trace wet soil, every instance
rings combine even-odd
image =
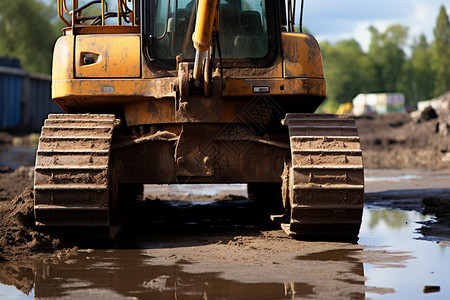
[[[133,216],[140,219],[127,227],[114,246],[108,249],[80,250],[78,255],[58,263],[7,262],[0,264],[0,295],[1,284],[14,286],[23,293],[39,298],[85,298],[100,297],[110,299],[120,299],[128,297],[139,299],[236,299],[290,299],[294,298],[341,299],[362,299],[370,295],[382,296],[397,293],[390,282],[368,281],[375,274],[390,274],[404,269],[416,258],[414,253],[391,248],[386,245],[370,246],[346,243],[314,242],[298,241],[288,237],[280,230],[272,228],[260,218],[247,215],[254,210],[248,201],[237,199],[193,205],[190,201],[179,201],[172,203],[153,201],[141,204],[139,213]],[[159,219],[141,218],[157,207],[163,213]],[[416,282],[412,288],[416,297],[421,295],[421,288]],[[418,284],[437,283],[426,279]],[[204,213],[208,213],[213,218],[207,222]],[[405,239],[412,238],[408,234]]]
[[[40,259],[59,259],[76,253],[76,248],[71,248],[63,245],[57,237],[38,231],[35,227],[34,210],[33,212],[34,192],[28,189],[21,194],[17,196],[12,200],[0,206],[0,261],[10,261]]]
[[[360,117],[357,121],[363,149],[365,166],[369,168],[366,177],[374,173],[376,177],[385,176],[393,178],[367,184],[366,204],[398,209],[415,210],[424,213],[431,213],[436,215],[437,221],[426,225],[421,229],[426,238],[444,242],[449,240],[450,216],[450,193],[446,190],[450,177],[443,172],[443,178],[435,177],[424,180],[423,171],[396,171],[394,168],[407,168],[414,169],[426,166],[432,169],[448,169],[450,165],[445,159],[446,147],[450,140],[445,130],[440,130],[445,122],[445,116],[414,119],[405,114],[392,114]],[[14,171],[7,167],[2,167],[0,171],[0,207],[4,215],[13,211],[18,199],[32,205],[32,200],[25,196],[12,200],[15,196],[20,194],[25,188],[31,188],[33,183],[33,167],[22,167]],[[20,259],[32,256],[33,249],[29,239],[35,240],[35,233],[29,234],[35,230],[31,226],[25,225],[28,229],[22,232],[23,245],[31,245],[27,251],[19,250],[13,255],[14,251],[0,250],[5,259]],[[15,143],[22,145],[30,145],[34,137],[30,135],[19,138],[7,133],[0,133],[0,150],[10,147]],[[152,200],[183,200],[194,201],[191,194],[164,194],[164,190],[152,189]],[[400,174],[410,173],[419,172],[415,175],[419,178],[415,183],[410,183],[408,188],[398,192],[398,182],[390,180]],[[215,218],[211,213],[211,207],[207,205],[193,208],[192,217],[201,217],[195,221],[206,223]],[[218,195],[214,197],[195,195],[197,202],[213,202],[228,203],[220,200],[242,200],[243,193],[234,196]],[[170,216],[160,214],[162,201],[151,201],[151,206],[141,211],[147,211],[147,218],[159,219],[163,223],[162,218]],[[183,224],[189,224],[183,218],[187,215],[181,204],[178,210],[173,211],[167,210],[167,214],[172,214],[171,221],[182,220]],[[248,213],[241,214],[251,221],[256,221],[247,217],[255,215],[253,211],[247,207]],[[222,225],[229,225],[237,220],[231,218],[222,220]],[[229,209],[223,205],[219,207],[234,217],[233,209]],[[5,220],[1,227],[5,231],[9,225],[9,220]],[[231,188],[227,193],[236,194]],[[369,169],[384,167],[389,169]],[[226,204],[232,206],[237,201]],[[142,219],[141,215],[134,219]],[[54,250],[62,250],[56,246]],[[42,252],[44,247],[36,252]],[[32,209],[28,207],[30,214]],[[47,246],[52,244],[47,242]]]
[[[359,117],[356,122],[361,139],[365,168],[378,169],[419,169],[446,170],[450,169],[450,139],[449,132],[450,116],[445,114],[431,118],[412,118],[407,114],[389,114],[387,115],[372,115]]]
[[[450,188],[448,183],[450,182],[450,171],[404,170],[394,170],[384,169],[372,170],[370,169],[365,171],[366,183],[365,205],[411,211],[416,211],[421,213],[435,216],[434,220],[425,222],[419,230],[423,235],[422,239],[426,240],[439,242],[443,245],[450,246]]]
[[[294,240],[278,229],[266,222],[266,218],[257,213],[251,203],[238,197],[232,199],[193,204],[189,201],[170,201],[152,200],[141,203],[113,247],[103,250],[79,250],[78,255],[60,262],[30,263],[7,262],[0,264],[0,283],[15,286],[24,293],[31,293],[31,287],[35,287],[34,296],[47,298],[68,297],[91,297],[95,295],[106,298],[134,297],[140,299],[166,299],[179,298],[196,299],[203,297],[209,299],[224,299],[240,297],[247,299],[290,299],[294,297],[351,299],[362,299],[367,292],[381,295],[395,292],[392,288],[367,284],[364,269],[364,262],[379,268],[404,268],[409,260],[414,259],[412,253],[347,243],[309,242]],[[157,207],[159,213],[154,212]]]
[[[103,245],[111,250],[80,252],[54,235],[38,232],[35,228],[32,210],[33,194],[30,190],[21,191],[33,184],[32,168],[22,168],[14,171],[2,167],[0,174],[0,259],[0,283],[13,286],[27,295],[36,286],[35,296],[42,297],[74,296],[78,286],[95,283],[102,288],[112,284],[117,288],[102,290],[101,295],[110,298],[121,298],[114,292],[130,297],[145,298],[165,294],[169,297],[174,295],[207,295],[211,298],[231,298],[245,294],[250,299],[305,297],[356,299],[370,293],[381,295],[394,292],[391,288],[367,284],[363,264],[371,264],[381,268],[403,268],[414,256],[406,251],[395,251],[348,243],[320,242],[300,242],[287,237],[284,232],[273,226],[262,213],[244,198],[245,194],[232,187],[226,194],[194,196],[190,193],[171,193],[161,189],[147,190],[148,200],[139,204],[113,246]],[[424,239],[438,242],[443,247],[450,247],[450,189],[448,185],[450,178],[449,165],[446,160],[448,137],[440,129],[441,119],[415,120],[405,115],[362,117],[358,121],[366,167],[383,169],[366,169],[366,205],[430,213],[436,215],[436,221],[424,221],[419,227]],[[129,284],[127,280],[137,272],[143,282]],[[55,287],[75,287],[63,294],[55,294]],[[90,279],[86,269],[95,269],[100,276]],[[0,139],[11,142],[10,136],[0,135]],[[436,169],[441,171],[427,172],[420,168]],[[91,291],[84,296],[91,297],[96,293]],[[394,170],[407,167],[414,170]]]
[[[0,206],[6,202],[3,201],[10,201],[15,197],[23,192],[26,188],[31,189],[33,188],[33,180],[35,147],[37,147],[37,134],[24,134],[20,136],[4,132],[0,132]]]
[[[378,269],[375,273],[388,272],[406,268],[410,262],[416,259],[414,253],[402,250],[364,244],[325,242],[311,242],[294,240],[268,222],[266,216],[242,196],[246,192],[242,188],[231,186],[234,196],[227,196],[220,192],[218,196],[203,195],[198,189],[196,196],[184,188],[173,193],[166,187],[155,187],[145,190],[149,200],[139,203],[114,245],[103,245],[108,249],[81,250],[74,256],[57,255],[58,251],[47,252],[45,246],[58,244],[52,236],[40,248],[28,248],[36,252],[30,257],[26,250],[22,255],[20,243],[10,243],[7,247],[16,252],[13,258],[21,261],[0,262],[0,295],[2,285],[14,286],[23,293],[39,298],[58,298],[63,297],[120,299],[125,297],[170,299],[174,298],[193,299],[203,298],[216,299],[243,297],[247,299],[289,299],[293,298],[344,299],[360,299],[372,295],[391,295],[397,291],[388,283],[381,284],[368,282],[368,267]],[[32,191],[28,191],[10,203],[12,208],[21,208],[0,219],[30,218]],[[368,183],[369,195],[376,194],[378,184]],[[56,257],[53,261],[26,260],[33,257],[40,258]],[[394,173],[382,185],[394,184]],[[422,286],[416,287],[414,293],[420,296]],[[420,187],[417,183],[408,182],[409,186]],[[367,178],[379,178],[369,172]],[[423,285],[434,282],[420,281]],[[445,177],[444,173],[439,173],[439,177]],[[6,223],[5,228],[13,227]]]
[[[33,189],[33,177],[34,167],[21,167],[14,171],[8,167],[0,167],[0,206],[1,206],[12,200],[15,197],[20,194],[26,189]]]

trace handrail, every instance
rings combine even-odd
[[[105,4],[104,0],[101,0],[102,17],[102,25],[105,25]]]
[[[132,23],[132,25],[135,25],[134,15],[132,10],[128,7],[125,0],[117,0],[117,12],[107,12],[108,8],[106,0],[93,0],[79,7],[78,5],[79,1],[77,0],[72,0],[72,10],[69,11],[66,0],[57,0],[58,17],[63,21],[66,26],[71,27],[77,24],[81,24],[84,25],[85,20],[97,20],[99,21],[89,25],[106,25],[106,19],[110,17],[117,16],[117,25],[122,25],[122,17],[126,23]],[[97,16],[82,16],[82,11],[94,4],[101,4],[101,13]],[[64,14],[71,16],[71,21],[67,19]],[[99,22],[101,19],[101,23]]]
[[[65,0],[58,0],[58,15],[61,20],[68,26],[71,26],[71,24],[65,19],[64,14],[64,9],[67,12]]]
[[[66,0],[62,1],[64,5],[64,9],[67,14],[69,14],[69,12],[67,8],[66,1],[64,1]]]

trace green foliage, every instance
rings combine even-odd
[[[433,49],[427,42],[426,37],[422,34],[417,42],[416,40],[412,48],[412,56],[408,68],[411,72],[407,72],[411,75],[411,86],[412,96],[415,101],[425,99],[430,99],[435,96],[434,92],[435,92],[434,84],[437,77],[436,71],[433,65]]]
[[[52,52],[54,43],[56,39],[60,34],[55,23],[56,10],[54,5],[50,6],[36,0],[16,0],[12,1],[4,0],[0,0],[0,56],[19,59],[23,68],[31,72],[45,73],[50,75]]]
[[[399,25],[394,25],[387,28],[386,32],[380,33],[373,27],[370,27],[369,30],[372,35],[368,56],[375,72],[376,80],[372,89],[378,92],[394,92],[399,91],[400,84],[404,63],[405,65],[406,57],[404,50],[408,36],[407,33],[408,29],[406,27]]]
[[[435,41],[429,44],[423,34],[413,42],[410,58],[405,53],[408,37],[408,28],[400,25],[394,25],[387,28],[383,33],[372,27],[368,28],[371,35],[371,41],[369,50],[366,54],[354,40],[341,41],[335,44],[325,42],[321,43],[325,74],[327,82],[328,101],[321,106],[321,110],[337,107],[336,103],[343,103],[351,100],[359,93],[396,92],[405,93],[407,104],[414,106],[418,100],[424,100],[439,96],[450,89],[450,23],[449,18],[444,7],[442,5],[434,31]]]
[[[316,112],[321,113],[335,113],[337,110],[340,104],[340,102],[333,98],[327,97],[327,98],[319,107],[316,111]]]
[[[367,87],[373,74],[370,69],[370,62],[358,43],[354,40],[339,41],[336,45],[332,45],[326,42],[321,45],[324,61],[324,67],[326,75],[328,98],[338,99],[341,102],[351,101],[357,94],[367,90],[365,87]]]
[[[438,63],[438,73],[436,85],[436,92],[440,94],[449,90],[450,90],[450,25],[449,16],[447,15],[445,7],[441,6],[440,12],[436,22],[436,26],[434,30],[435,42],[435,50],[437,55]]]

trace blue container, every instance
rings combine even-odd
[[[12,68],[16,68],[20,69],[20,60],[16,59],[11,59],[3,57],[1,58],[0,59],[0,66],[3,66]]]
[[[14,127],[20,125],[21,121],[21,94],[23,83],[23,77],[19,75],[4,73],[0,73],[0,128],[5,129]]]
[[[47,76],[38,76],[32,75],[25,80],[26,88],[24,89],[25,107],[25,111],[23,117],[22,123],[31,127],[35,131],[39,131],[43,125],[44,121],[50,113],[63,113],[62,109],[51,99],[51,83],[50,76],[46,77]]]
[[[50,113],[61,113],[63,112],[51,98],[51,76],[38,74],[30,74],[20,68],[19,61],[0,58],[0,129],[9,129],[20,125],[35,131],[40,131],[44,121]]]

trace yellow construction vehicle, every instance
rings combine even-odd
[[[337,114],[351,114],[352,112],[353,106],[351,102],[344,102],[346,103],[341,103],[336,111]]]
[[[109,235],[121,224],[121,217],[146,184],[223,183],[248,183],[249,198],[265,207],[288,234],[309,238],[357,238],[362,217],[364,190],[362,155],[355,121],[347,115],[312,114],[327,96],[320,49],[312,35],[294,31],[296,15],[304,7],[293,0],[160,0],[74,1],[58,0],[59,17],[67,26],[55,44],[52,79],[52,98],[67,114],[50,115],[42,128],[35,167],[35,209],[36,224],[43,227],[84,229]]]

